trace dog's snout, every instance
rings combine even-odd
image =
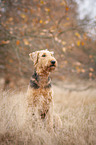
[[[53,65],[54,65],[56,61],[52,60],[51,63]]]

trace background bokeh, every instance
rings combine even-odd
[[[96,3],[94,0],[90,1],[82,0],[84,1],[76,0],[50,0],[52,1],[44,0],[13,0],[15,1],[9,0],[0,0],[0,77],[3,81],[4,88],[9,87],[13,88],[22,84],[27,84],[34,69],[33,64],[30,60],[28,53],[38,50],[46,49],[54,51],[56,58],[58,62],[58,67],[54,73],[52,74],[52,78],[56,80],[67,80],[72,81],[78,79],[82,79],[87,80],[91,79],[96,79],[96,48],[95,50],[96,44],[96,25],[95,27],[96,21],[96,12],[95,7]],[[93,5],[94,2],[94,7]]]

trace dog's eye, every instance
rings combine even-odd
[[[45,53],[44,55],[43,53],[42,57],[46,57]]]

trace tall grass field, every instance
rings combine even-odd
[[[26,91],[16,92],[18,91],[1,91],[0,94],[0,145],[96,145],[96,89],[93,85],[93,87],[89,87],[83,84],[83,85],[64,85],[60,83],[53,85],[54,95],[54,114],[57,113],[60,117],[62,121],[62,128],[59,129],[54,131],[54,133],[48,132],[45,128],[41,127],[39,127],[39,121],[33,128],[32,125],[31,120],[27,120],[26,124],[25,121],[27,116],[25,112],[26,112]]]

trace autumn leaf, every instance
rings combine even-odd
[[[64,47],[62,48],[63,52],[66,52],[66,48]]]
[[[42,0],[40,2],[43,6],[44,2],[43,0]]]
[[[11,23],[13,20],[13,18],[11,17],[8,19]]]
[[[45,35],[45,33],[43,32],[41,32],[40,35]]]
[[[49,22],[47,19],[45,22],[44,20],[44,24],[48,24]]]
[[[16,42],[16,45],[20,45],[20,41],[18,39]]]
[[[26,15],[22,13],[20,14],[21,18],[25,19],[26,17]]]
[[[40,20],[39,23],[42,24],[43,22],[44,21]]]
[[[77,46],[80,46],[80,41],[78,40],[77,42]]]
[[[55,37],[55,41],[58,41],[58,39],[59,38]]]
[[[61,42],[63,46],[64,45],[67,43],[64,41]]]
[[[93,72],[94,72],[94,69],[93,68],[89,68],[90,71]]]
[[[46,29],[41,30],[44,32],[48,32],[48,30]]]
[[[76,37],[80,38],[80,34],[77,32],[76,31],[75,36],[78,36]]]
[[[75,65],[80,66],[81,66],[81,64],[78,60],[75,64]]]
[[[0,43],[0,45],[5,44],[9,44],[11,42],[9,40],[5,41],[6,40],[2,40]]]
[[[69,26],[70,24],[70,22],[66,22],[68,23],[64,23],[64,26]]]
[[[65,9],[67,12],[69,9],[69,7],[67,5]]]
[[[85,73],[85,69],[81,69],[81,72],[84,73]]]
[[[9,63],[13,63],[13,60],[11,59],[9,59]]]
[[[45,9],[46,12],[50,12],[50,9],[49,8],[45,8]]]
[[[84,46],[84,42],[82,40],[81,45]]]
[[[29,41],[27,39],[23,39],[25,45],[29,45]]]
[[[92,59],[94,57],[91,55],[89,55],[89,58]]]
[[[64,6],[66,5],[65,1],[64,1],[60,3],[61,6],[65,5]]]
[[[66,20],[69,20],[69,17],[67,17]]]
[[[77,73],[80,73],[80,67],[78,66],[76,66]]]
[[[93,75],[93,73],[91,71],[89,74],[90,79]]]

